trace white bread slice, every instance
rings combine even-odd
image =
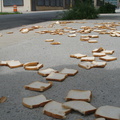
[[[99,38],[99,36],[97,35],[89,35],[90,38]]]
[[[59,81],[63,81],[67,76],[67,74],[58,73],[52,72],[46,77],[46,80]]]
[[[98,43],[98,41],[96,40],[88,40],[88,43]]]
[[[83,57],[82,56],[81,61],[95,61],[95,57]]]
[[[101,52],[105,50],[105,49],[101,47],[97,49],[95,49],[91,52]]]
[[[71,54],[70,57],[79,59],[83,57],[84,57],[88,56],[83,54],[77,53],[75,54]]]
[[[55,40],[53,39],[46,39],[45,42],[53,42]]]
[[[102,52],[106,53],[104,54],[108,54],[112,55],[114,52],[114,50],[103,50]]]
[[[18,61],[10,60],[12,61],[7,61],[7,63],[10,68],[14,68],[21,67],[24,65]]]
[[[89,102],[91,101],[92,92],[89,90],[70,90],[68,93],[67,97],[64,99],[68,101],[71,100],[79,100]]]
[[[76,37],[76,34],[71,34],[69,35],[67,36],[69,37]]]
[[[0,61],[0,66],[7,66],[7,64],[8,66],[7,61]]]
[[[70,113],[71,109],[66,108],[62,107],[62,103],[56,102],[57,101],[52,101],[48,103],[44,106],[43,111],[43,113],[51,117],[59,119],[63,119],[67,117],[65,115],[69,113]]]
[[[98,117],[102,117],[108,120],[120,120],[120,107],[116,107],[107,105],[106,106],[102,106],[97,109],[95,113],[95,116]]]
[[[80,38],[86,38],[87,37],[88,38],[90,36],[86,35],[81,35]]]
[[[52,100],[47,100],[45,96],[43,95],[38,95],[36,96],[24,98],[23,99],[22,103],[25,107],[30,108],[35,108],[44,106],[45,104],[51,101]]]
[[[93,66],[94,65],[90,62],[80,62],[78,65],[78,66],[83,68],[86,69],[91,69]]]
[[[107,64],[107,62],[100,62],[92,61],[93,67],[96,68],[94,67],[99,68],[104,68]]]
[[[88,37],[84,37],[79,39],[82,41],[87,41],[91,39]]]
[[[48,69],[43,69],[38,71],[38,75],[39,74],[43,76],[47,76],[52,72],[59,72],[57,70],[50,68],[46,68]]]
[[[19,31],[22,33],[28,33],[29,31],[29,29],[27,28],[23,28]]]
[[[94,52],[93,55],[95,57],[100,57],[105,56],[107,55],[103,52]]]
[[[49,44],[53,45],[60,45],[62,43],[58,42],[53,42]]]
[[[107,120],[104,118],[97,118],[94,120]]]
[[[100,57],[99,59],[106,61],[113,61],[118,59],[116,57],[105,55],[107,56]]]
[[[43,64],[41,64],[38,62],[29,62],[27,63],[26,63],[23,65],[25,70],[38,70],[43,67]]]
[[[35,82],[30,83],[32,84],[26,85],[23,87],[26,89],[36,91],[44,91],[50,88],[51,86],[52,88],[52,82],[50,82],[46,83],[37,81]]]
[[[94,113],[96,110],[96,108],[89,103],[84,101],[71,101],[63,103],[63,107],[72,109],[78,111],[82,114],[86,115]]]
[[[78,70],[65,68],[58,73],[68,74],[66,75],[70,76],[73,76],[78,73]]]

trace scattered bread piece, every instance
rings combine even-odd
[[[83,37],[79,39],[82,41],[87,41],[91,39],[88,37]]]
[[[10,60],[12,61],[7,61],[7,63],[10,68],[14,68],[21,67],[24,65],[18,61]]]
[[[43,64],[41,64],[38,62],[29,62],[27,63],[26,63],[23,65],[25,70],[38,70],[43,67]]]
[[[25,85],[24,88],[29,90],[38,91],[44,91],[50,88],[51,86],[52,88],[52,82],[50,82],[46,83],[37,81],[35,82],[34,82],[28,85]]]
[[[67,36],[69,37],[76,37],[76,34],[71,34],[69,35]]]
[[[51,117],[59,119],[63,119],[67,117],[65,115],[69,113],[70,113],[71,109],[66,108],[62,107],[62,103],[56,102],[57,101],[52,101],[48,103],[44,106],[43,111],[43,113]]]
[[[106,61],[113,61],[118,59],[116,57],[105,55],[107,56],[100,57],[99,59]]]
[[[59,73],[66,74],[69,76],[73,76],[78,73],[78,70],[65,68],[64,69],[59,72]]]
[[[45,42],[53,42],[55,40],[53,39],[46,39]]]
[[[91,69],[93,66],[94,65],[90,62],[80,62],[78,65],[78,66],[83,68],[86,69]]]
[[[81,61],[95,61],[95,57],[83,57],[82,56]]]
[[[114,50],[103,50],[102,52],[106,53],[104,54],[108,54],[112,55],[114,52]]]
[[[89,35],[90,38],[99,38],[99,36],[97,35]]]
[[[107,55],[103,52],[94,52],[93,55],[95,57],[100,57],[105,56]]]
[[[49,44],[53,45],[60,45],[62,43],[58,42],[53,42]]]
[[[43,95],[38,95],[36,96],[24,98],[23,99],[22,103],[25,107],[30,108],[35,108],[44,106],[45,104],[51,101],[52,100],[47,100],[45,96]]]
[[[70,34],[72,34],[76,33],[76,31],[69,31]]]
[[[97,49],[95,49],[91,52],[101,52],[105,50],[105,49],[101,47]]]
[[[51,72],[46,78],[46,80],[58,81],[62,81],[68,76],[65,74],[59,73]]]
[[[88,40],[88,43],[98,43],[98,41],[96,40]]]
[[[59,72],[57,70],[50,68],[46,68],[48,69],[43,69],[38,71],[38,75],[39,74],[43,76],[47,76],[52,72]]]
[[[70,57],[79,59],[83,57],[84,57],[88,56],[83,54],[77,53],[75,54],[71,54]]]
[[[6,101],[7,99],[7,97],[1,97],[0,99],[0,103],[2,103]]]
[[[8,66],[7,61],[0,61],[0,66],[7,66],[7,64]]]
[[[22,33],[28,33],[29,31],[29,29],[27,28],[23,28],[19,31]]]
[[[120,107],[116,107],[107,105],[106,106],[102,106],[97,109],[95,113],[95,116],[98,117],[102,117],[108,120],[120,120]]]
[[[71,100],[77,100],[89,102],[91,101],[92,92],[88,90],[70,90],[68,93],[67,97],[64,99],[68,101]]]
[[[96,68],[94,67],[99,68],[104,68],[107,64],[107,62],[100,62],[92,61],[93,67]]]
[[[83,114],[86,115],[94,113],[96,110],[96,108],[89,103],[84,101],[71,101],[63,103],[63,107],[71,109],[78,111]]]

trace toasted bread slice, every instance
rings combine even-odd
[[[98,43],[98,41],[96,40],[88,40],[88,43]]]
[[[62,43],[58,42],[53,42],[49,44],[53,45],[60,45]]]
[[[68,93],[67,97],[64,99],[68,101],[71,100],[79,100],[89,102],[91,101],[92,92],[88,90],[70,90]]]
[[[107,56],[100,57],[99,59],[106,61],[113,61],[118,59],[116,57],[105,55]]]
[[[104,68],[107,64],[107,62],[100,62],[92,61],[93,67],[96,68],[94,67],[99,68]]]
[[[66,75],[70,76],[73,76],[78,73],[78,70],[65,68],[58,73],[68,74]]]
[[[34,82],[28,85],[25,85],[24,88],[29,90],[38,91],[44,91],[50,88],[51,86],[52,88],[52,82],[50,82],[46,83],[37,81],[35,82]]]
[[[83,68],[86,69],[91,69],[93,66],[94,65],[90,62],[80,62],[78,65],[78,66]]]
[[[105,50],[105,49],[101,47],[97,49],[95,49],[91,52],[101,52]]]
[[[38,75],[39,74],[45,77],[46,76],[47,76],[52,72],[59,72],[57,70],[50,68],[46,68],[48,69],[43,69],[38,71]]]
[[[59,81],[63,81],[67,76],[67,74],[58,73],[52,72],[46,77],[46,80]]]
[[[53,39],[46,39],[45,42],[53,42],[55,40]]]
[[[79,39],[82,41],[87,41],[91,39],[88,37],[83,37]]]
[[[83,57],[84,57],[88,56],[83,54],[77,53],[76,54],[72,54],[69,56],[75,58],[79,59]]]
[[[84,101],[71,101],[63,103],[63,107],[71,109],[78,111],[82,114],[86,115],[94,113],[96,110],[96,108],[89,103]]]
[[[21,61],[16,61],[12,60],[11,61],[7,61],[8,66],[11,68],[23,67],[21,66],[23,66],[23,64],[19,62]]]
[[[72,110],[67,108],[62,107],[62,103],[56,102],[57,101],[52,101],[48,103],[44,106],[43,111],[43,113],[51,117],[59,119],[63,119],[66,118],[66,114],[67,114]]]
[[[43,95],[38,95],[36,96],[24,98],[23,99],[22,103],[25,107],[29,108],[33,108],[42,107],[47,103],[51,101],[52,100],[47,100],[45,96]]]
[[[81,61],[95,61],[95,57],[83,57],[82,56]]]
[[[106,106],[102,106],[97,109],[95,113],[95,116],[98,117],[102,117],[108,120],[120,120],[120,107],[116,107],[107,105]]]
[[[107,55],[103,52],[94,52],[93,55],[95,57],[100,57],[105,56]]]
[[[38,62],[29,62],[24,64],[24,69],[27,70],[38,70],[43,67],[43,64],[41,64]]]

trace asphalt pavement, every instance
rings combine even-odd
[[[13,60],[18,60],[22,63],[37,61],[44,65],[43,69],[48,68],[53,68],[59,71],[65,68],[69,68],[78,70],[78,73],[74,76],[68,77],[62,82],[57,82],[53,81],[53,86],[49,89],[43,92],[38,92],[26,90],[24,89],[24,85],[30,84],[31,82],[38,81],[47,82],[46,79],[38,74],[37,71],[27,71],[22,67],[11,69],[6,66],[0,66],[0,97],[5,96],[7,97],[7,101],[0,103],[0,120],[57,120],[42,113],[43,107],[32,109],[25,108],[22,104],[22,98],[27,97],[34,96],[42,94],[46,96],[48,100],[51,99],[59,102],[64,103],[68,92],[72,89],[87,90],[92,90],[92,97],[91,104],[97,108],[101,106],[108,105],[120,107],[120,103],[119,99],[120,95],[120,61],[119,63],[120,57],[120,42],[119,37],[112,37],[108,34],[99,34],[95,32],[92,32],[87,35],[97,34],[100,37],[95,39],[98,40],[98,43],[91,43],[80,41],[80,36],[84,34],[76,33],[77,37],[68,37],[68,33],[61,35],[42,34],[36,33],[37,31],[48,30],[62,29],[65,27],[70,27],[75,28],[79,30],[81,26],[87,26],[94,27],[97,23],[110,22],[114,22],[118,24],[120,16],[117,12],[116,14],[101,15],[100,18],[93,20],[75,20],[74,23],[69,23],[65,25],[56,24],[51,28],[47,27],[51,24],[57,21],[49,21],[32,24],[25,26],[23,26],[28,28],[36,25],[43,26],[43,28],[36,29],[25,34],[22,34],[19,30],[24,27],[19,27],[3,30],[0,31],[3,36],[0,39],[0,61]],[[71,54],[79,53],[89,55],[87,56],[92,56],[92,49],[102,47],[108,50],[115,50],[113,56],[117,57],[117,60],[108,62],[105,68],[93,68],[89,70],[84,69],[79,67],[78,64],[80,61],[80,59],[70,58]],[[79,119],[88,120],[94,120],[95,118],[94,114],[85,116],[76,111],[72,111],[71,113],[67,115],[66,120],[75,120]],[[61,42],[61,45],[52,45],[48,42],[45,42],[46,39],[52,39],[56,41]],[[120,31],[120,26],[117,26],[117,30]],[[13,34],[7,34],[7,32],[13,32]],[[96,60],[100,61],[97,57]],[[84,22],[86,23],[79,23]]]

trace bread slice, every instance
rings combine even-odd
[[[81,61],[95,61],[95,57],[83,57],[82,56]]]
[[[69,37],[76,37],[76,34],[71,34],[69,35],[67,36]]]
[[[102,117],[108,120],[120,120],[120,107],[116,107],[107,105],[106,106],[102,106],[97,109],[95,113],[95,116],[98,117]]]
[[[78,111],[82,114],[86,115],[94,113],[96,110],[96,108],[89,103],[84,101],[71,101],[63,103],[63,107],[75,110],[76,111]]]
[[[11,68],[13,68],[22,67],[23,65],[23,64],[19,62],[21,61],[16,61],[12,60],[11,61],[7,61],[7,65]]]
[[[68,101],[71,100],[79,100],[89,102],[91,101],[92,92],[89,90],[70,90],[68,93],[67,97],[64,99]]]
[[[98,41],[96,40],[88,40],[88,43],[98,43]]]
[[[31,84],[27,85],[24,86],[25,89],[36,91],[44,91],[50,88],[51,86],[52,88],[52,82],[48,82],[48,83],[36,81],[37,82],[32,82]]]
[[[103,52],[94,52],[93,55],[95,57],[100,57],[105,56],[107,55]]]
[[[38,95],[36,96],[24,98],[23,99],[22,103],[25,107],[29,108],[33,108],[42,107],[47,103],[51,101],[52,100],[47,100],[45,96],[43,95]]]
[[[89,35],[90,38],[99,38],[99,36],[97,35]]]
[[[24,64],[24,69],[27,70],[38,70],[43,67],[43,64],[41,64],[38,62],[29,62]]]
[[[60,45],[62,43],[58,42],[53,42],[49,44],[53,45]]]
[[[104,68],[107,64],[107,62],[100,62],[92,61],[93,67],[96,68]]]
[[[80,62],[78,65],[78,66],[83,68],[86,69],[91,69],[93,66],[94,65],[90,62]]]
[[[27,28],[23,28],[19,31],[22,33],[28,33],[29,31],[29,29]]]
[[[101,52],[105,50],[105,49],[101,47],[97,49],[95,49],[91,52]]]
[[[79,59],[83,57],[86,57],[88,55],[77,53],[75,54],[71,54],[70,57]]]
[[[99,59],[106,61],[113,61],[118,59],[116,57],[105,55],[107,56],[100,57]]]
[[[52,101],[48,103],[44,106],[43,111],[43,113],[51,117],[59,119],[63,119],[66,118],[66,114],[70,113],[71,109],[66,108],[62,107],[62,103],[56,102],[57,101]]]
[[[59,73],[66,74],[69,76],[73,76],[78,73],[78,70],[65,68],[64,69],[59,72]]]
[[[87,41],[91,39],[88,37],[84,37],[79,39],[82,41]]]
[[[7,64],[8,66],[7,61],[0,61],[0,66],[7,66]]]
[[[114,52],[114,50],[103,50],[102,52],[106,53],[104,54],[108,54],[112,55]]]
[[[4,96],[0,98],[0,103],[2,103],[6,101],[7,99],[7,97],[4,97]]]
[[[55,40],[53,39],[46,39],[45,42],[53,42]]]
[[[50,68],[46,68],[48,69],[43,69],[38,71],[38,75],[39,74],[45,77],[46,76],[47,76],[52,72],[59,72],[57,70]]]
[[[46,80],[59,81],[63,81],[67,76],[67,74],[58,73],[52,72],[46,77]]]

